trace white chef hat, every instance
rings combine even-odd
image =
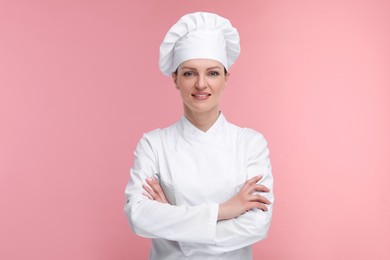
[[[204,12],[197,12],[185,15],[175,24],[169,30],[160,46],[160,53],[159,64],[161,72],[169,77],[177,69],[180,64],[187,60],[199,58],[210,59],[216,60],[222,63],[227,71],[239,56],[240,50],[239,35],[236,29],[231,24],[229,20],[215,14]]]

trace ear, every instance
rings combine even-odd
[[[173,72],[172,73],[171,75],[176,88],[179,89],[177,82],[177,73]]]
[[[230,72],[227,72],[225,75],[225,84],[223,89],[225,89],[227,85],[230,75]]]

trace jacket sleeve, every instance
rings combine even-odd
[[[269,188],[271,192],[265,193],[260,192],[258,193],[270,200],[271,204],[266,212],[258,209],[253,209],[248,211],[240,216],[228,220],[218,221],[216,229],[215,239],[213,243],[202,244],[198,243],[189,243],[182,241],[178,242],[184,254],[188,256],[196,252],[201,252],[209,254],[219,254],[224,252],[231,251],[251,245],[256,242],[265,239],[271,223],[272,212],[274,200],[273,191],[273,179],[269,157],[269,151],[267,147],[267,143],[261,134],[256,133],[252,138],[252,142],[248,149],[253,151],[249,153],[247,166],[248,170],[247,175],[247,179],[259,175],[263,176],[259,183]]]
[[[154,152],[149,138],[145,134],[138,143],[135,153],[134,164],[131,170],[131,177],[125,189],[126,203],[124,207],[125,213],[134,233],[140,236],[151,238],[161,238],[170,240],[187,242],[192,243],[213,243],[214,241],[218,211],[218,204],[214,203],[207,203],[195,206],[189,206],[185,205],[179,206],[164,204],[156,201],[150,200],[143,195],[143,191],[142,184],[145,183],[145,179],[154,176],[158,179],[157,172],[158,154]]]

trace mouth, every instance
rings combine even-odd
[[[211,97],[211,94],[203,92],[197,92],[190,95],[195,98],[197,100],[204,100],[208,98],[210,95]]]

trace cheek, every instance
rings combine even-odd
[[[183,100],[188,99],[189,92],[188,91],[188,90],[182,87],[179,88],[180,95]]]
[[[220,95],[223,90],[224,90],[226,86],[226,82],[224,81],[222,82],[220,82],[216,85],[215,92],[219,94]]]
[[[188,93],[190,93],[192,88],[190,87],[192,86],[190,82],[186,81],[187,82],[178,82],[177,88],[178,88],[182,96],[184,95],[188,95]]]

